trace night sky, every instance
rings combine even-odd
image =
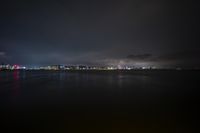
[[[0,62],[5,63],[27,65],[67,64],[113,65],[155,66],[162,67],[200,67],[199,24],[199,9],[200,5],[194,0],[184,0],[180,1],[172,0],[54,0],[14,0],[16,1],[7,0],[0,3]]]

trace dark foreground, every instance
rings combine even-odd
[[[47,133],[51,132],[56,133],[71,133],[75,132],[80,133],[84,132],[89,133],[140,133],[144,132],[149,133],[191,133],[198,129],[199,114],[198,105],[199,107],[200,71],[148,71],[122,72],[118,71],[108,72],[95,72],[91,71],[83,72],[74,71],[72,72],[38,71],[13,71],[11,72],[0,72],[0,120],[1,122],[0,129],[2,133],[19,131],[24,132]]]

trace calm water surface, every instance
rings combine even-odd
[[[115,133],[140,133],[144,132],[151,133],[159,132],[166,133],[176,132],[180,133],[187,132],[193,132],[198,128],[199,114],[198,105],[199,107],[200,71],[144,71],[122,72],[118,71],[110,72],[96,72],[92,71],[88,72],[81,72],[75,71],[71,72],[47,71],[19,71],[5,72],[0,71],[0,110],[1,130],[5,132],[14,132],[18,131],[27,133],[32,132],[36,132],[47,133],[51,132],[58,133],[70,132]]]

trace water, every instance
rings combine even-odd
[[[19,71],[5,72],[0,72],[0,110],[1,130],[6,130],[6,132],[16,131],[25,132],[36,132],[47,133],[52,132],[56,133],[73,132],[101,133],[106,132],[121,133],[144,132],[151,133],[160,132],[164,133],[173,132],[194,132],[198,127],[198,118],[199,112],[198,107],[199,103],[200,73],[199,71],[118,71],[111,72],[107,71],[74,71],[70,72],[54,71]]]

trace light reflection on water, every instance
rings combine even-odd
[[[67,130],[65,125],[69,125],[69,127],[79,127],[83,126],[90,129],[90,125],[94,124],[94,132],[98,132],[98,129],[104,129],[110,131],[118,131],[120,130],[134,132],[136,128],[141,129],[147,128],[153,131],[158,131],[152,129],[153,126],[161,132],[165,129],[165,131],[174,131],[169,129],[179,128],[180,129],[191,128],[193,123],[194,119],[189,119],[196,115],[196,104],[198,101],[199,92],[197,88],[199,88],[199,73],[190,72],[182,74],[183,73],[155,72],[150,73],[142,72],[129,73],[107,72],[59,72],[37,71],[33,72],[29,71],[14,71],[10,72],[4,72],[0,73],[0,101],[3,111],[0,115],[4,121],[10,124],[14,123],[18,125],[17,122],[25,124],[27,121],[33,125],[38,125],[34,128],[39,128],[40,124],[37,124],[40,120],[44,122],[46,127],[53,127],[56,129],[62,129],[65,133]],[[188,112],[187,108],[192,108],[195,110],[189,110],[192,112]],[[185,118],[185,121],[179,121],[180,118]],[[193,80],[189,79],[193,76]],[[12,122],[6,118],[10,118]],[[14,110],[12,106],[15,106]]]
[[[15,101],[18,95],[19,97],[20,94],[20,74],[19,76],[20,72],[18,71],[14,71],[13,74],[12,90],[12,95],[13,101]]]

